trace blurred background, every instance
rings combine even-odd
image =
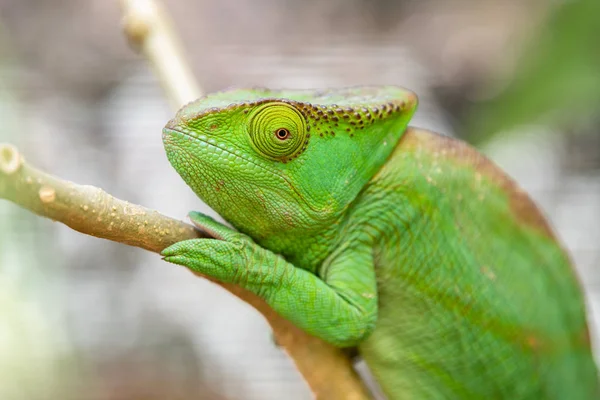
[[[303,88],[393,83],[416,91],[421,105],[412,125],[463,138],[479,148],[513,176],[538,202],[572,255],[587,294],[594,341],[599,344],[600,293],[600,3],[596,0],[450,0],[253,0],[164,0],[200,84],[205,91],[244,86]],[[62,225],[35,216],[6,201],[0,202],[0,400],[74,399],[91,400],[170,399],[310,399],[310,393],[289,359],[273,345],[267,325],[253,309],[211,284],[145,251],[78,234]],[[192,209],[207,211],[169,166],[161,144],[161,128],[173,114],[148,64],[128,47],[120,25],[121,16],[117,0],[0,0],[0,141],[16,144],[31,163],[63,178],[100,187],[118,197],[182,219]]]

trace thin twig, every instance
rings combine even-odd
[[[202,93],[192,73],[181,46],[177,39],[167,14],[159,2],[151,0],[120,0],[123,13],[123,25],[126,36],[133,47],[144,55],[154,69],[160,83],[175,110],[187,103],[200,97]]]

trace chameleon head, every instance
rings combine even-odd
[[[227,91],[208,95],[182,108],[163,130],[163,141],[169,161],[197,195],[237,228],[255,238],[283,235],[295,230],[320,229],[336,220],[385,161],[401,136],[416,106],[416,98],[412,92],[396,87],[361,87],[348,89],[318,92],[305,90],[273,91],[260,89]]]

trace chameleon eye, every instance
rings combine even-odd
[[[253,110],[249,117],[249,121],[248,130],[251,142],[255,150],[262,155],[268,158],[276,160],[285,161],[301,152],[307,138],[307,132],[305,119],[299,111],[290,104],[278,102],[270,102],[262,105]]]
[[[281,128],[276,131],[276,135],[278,139],[283,140],[287,139],[289,137],[290,133],[287,129],[283,128]]]

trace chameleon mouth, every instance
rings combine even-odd
[[[205,151],[209,149],[213,151],[220,151],[226,153],[251,164],[275,177],[280,179],[294,192],[298,199],[301,199],[304,205],[313,212],[318,213],[321,211],[313,206],[305,198],[286,177],[276,172],[261,165],[255,161],[242,155],[238,154],[214,143],[211,143],[208,138],[205,139],[191,134],[178,129],[175,130],[171,122],[163,129],[163,142],[167,145],[179,148],[182,151],[186,152],[190,156],[202,162],[205,162],[195,152],[191,152],[187,149],[183,148],[180,143],[171,140],[178,137],[192,142],[195,141],[201,143],[205,147]]]

